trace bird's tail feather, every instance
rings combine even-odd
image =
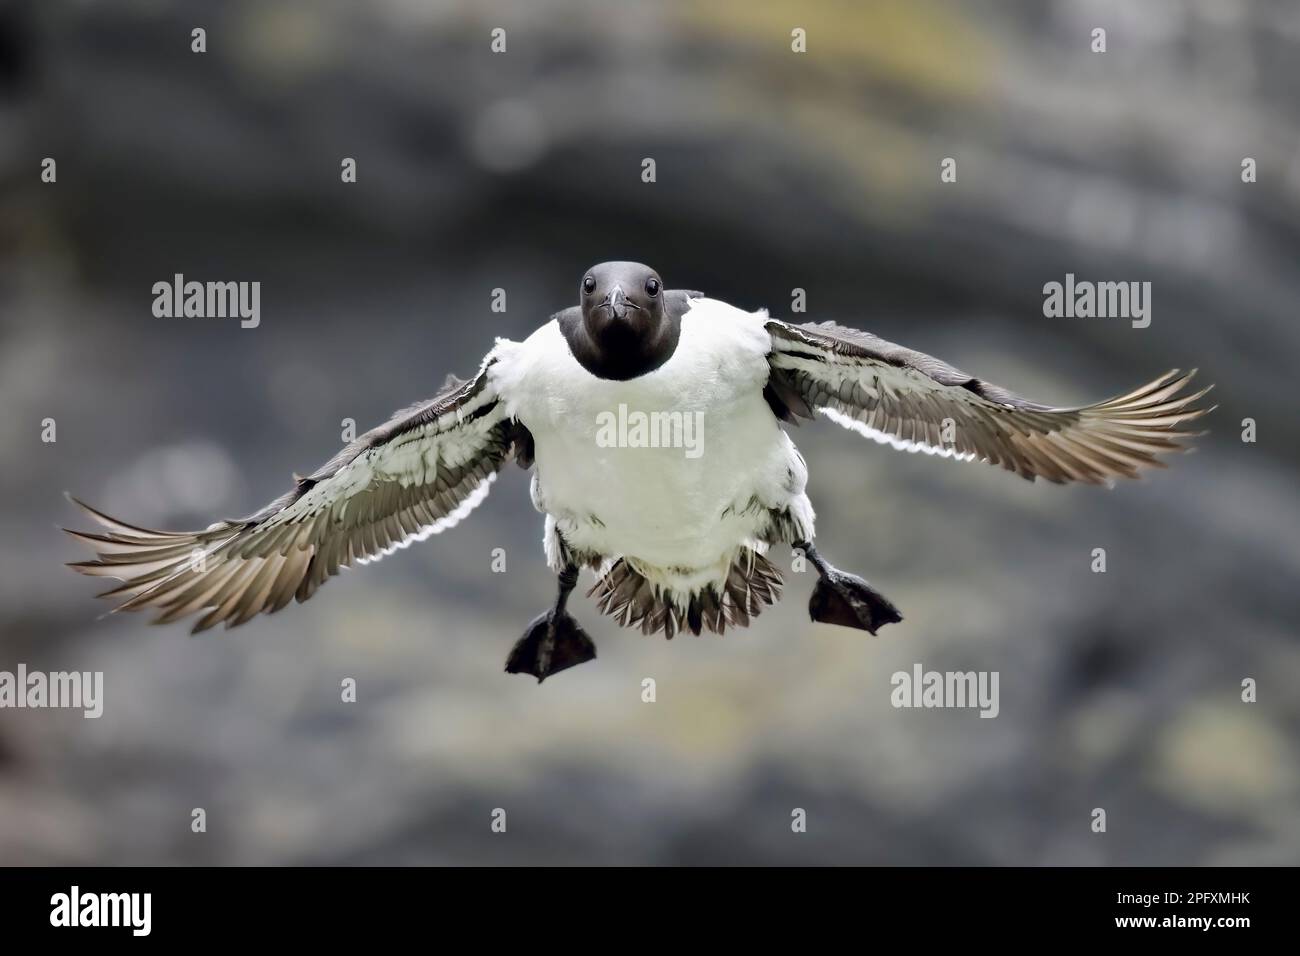
[[[748,546],[737,551],[724,580],[684,594],[654,584],[626,558],[619,558],[588,592],[588,596],[596,596],[598,609],[625,627],[639,627],[645,635],[663,631],[669,640],[678,632],[688,630],[697,635],[704,629],[722,635],[727,626],[744,627],[768,605],[774,604],[780,597],[783,581],[781,571],[762,554]]]

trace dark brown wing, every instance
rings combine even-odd
[[[870,334],[831,323],[795,325],[771,319],[766,325],[772,339],[770,388],[794,416],[811,417],[815,408],[845,427],[892,447],[965,460],[982,460],[1011,470],[1031,480],[1039,476],[1056,483],[1075,481],[1104,485],[1116,477],[1136,478],[1142,466],[1162,466],[1156,455],[1185,449],[1181,442],[1195,435],[1178,428],[1213,410],[1193,406],[1209,389],[1183,394],[1194,373],[1171,372],[1127,394],[1088,406],[1058,408],[1027,401],[1012,392],[969,375],[929,355],[896,345]]]
[[[359,437],[286,494],[247,519],[220,522],[201,532],[159,532],[127,525],[78,502],[108,533],[68,532],[94,549],[97,559],[69,565],[84,574],[117,578],[124,583],[100,595],[127,599],[117,610],[159,609],[155,623],[166,623],[196,612],[207,611],[194,627],[196,633],[223,622],[229,627],[246,622],[258,613],[279,611],[294,598],[304,602],[328,578],[354,562],[366,563],[455,524],[482,501],[497,473],[512,456],[530,464],[531,440],[522,426],[508,418],[489,381],[488,364],[470,382],[451,380],[438,397],[399,412],[388,422]]]

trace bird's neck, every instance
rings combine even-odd
[[[680,336],[680,317],[666,317],[650,334],[635,334],[620,326],[607,327],[601,334],[593,333],[579,315],[577,321],[561,322],[561,327],[573,357],[590,373],[602,379],[626,381],[654,371],[668,361],[675,352]]]

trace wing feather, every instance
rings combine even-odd
[[[482,501],[502,466],[532,444],[522,425],[508,416],[490,381],[491,357],[471,381],[451,379],[437,397],[398,412],[391,420],[357,439],[310,476],[296,478],[295,488],[247,519],[219,522],[202,532],[159,532],[124,523],[72,498],[105,531],[98,533],[68,532],[95,552],[95,559],[69,565],[81,573],[123,581],[100,596],[125,599],[115,610],[156,609],[158,624],[206,611],[193,628],[196,633],[221,624],[233,628],[260,614],[277,612],[295,598],[302,603],[343,567],[372,561],[456,524]]]
[[[851,430],[897,449],[998,465],[1031,480],[1040,477],[1058,484],[1073,481],[1107,485],[1116,477],[1137,478],[1140,468],[1165,465],[1154,456],[1186,449],[1185,442],[1199,434],[1181,428],[1213,410],[1196,404],[1213,386],[1188,393],[1194,372],[1171,371],[1125,394],[1091,405],[1059,408],[1031,402],[999,386],[975,378],[934,357],[890,343],[871,334],[829,323],[796,325],[771,319],[767,324],[772,344],[769,360],[772,389],[796,417],[811,417],[810,408]]]

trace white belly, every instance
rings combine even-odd
[[[555,322],[541,329],[514,350],[501,352],[501,389],[535,440],[534,502],[550,516],[569,547],[609,557],[624,556],[674,574],[725,567],[738,546],[752,542],[768,522],[771,509],[782,510],[798,500],[804,509],[805,465],[761,395],[768,373],[765,319],[712,300],[698,300],[682,321],[681,339],[673,357],[656,371],[624,383],[593,377],[573,359]]]
[[[625,387],[612,390],[613,404],[596,400],[569,408],[536,438],[536,500],[539,508],[556,517],[562,535],[573,547],[611,556],[628,555],[653,566],[694,568],[718,561],[723,553],[752,538],[782,494],[774,486],[785,473],[787,443],[760,393],[737,397],[729,404],[701,408],[688,399],[672,405],[655,403],[674,396]],[[695,447],[642,447],[635,426],[624,430],[625,446],[606,447],[621,403],[629,416],[666,409],[698,423]]]

